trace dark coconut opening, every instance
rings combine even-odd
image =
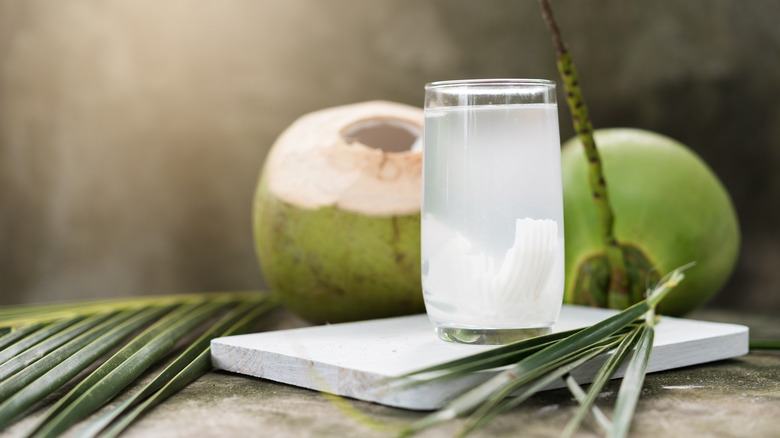
[[[405,152],[410,150],[421,135],[421,131],[419,127],[401,120],[389,119],[372,119],[358,122],[348,126],[342,131],[342,137],[349,143],[358,142],[370,147],[391,153],[396,152]]]

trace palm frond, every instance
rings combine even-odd
[[[614,352],[607,359],[591,383],[588,392],[579,401],[581,405],[567,424],[562,434],[563,437],[570,437],[577,431],[588,412],[592,410],[595,400],[605,384],[609,381],[628,355],[635,347],[644,331],[644,325],[637,325],[631,333],[622,340]],[[576,385],[570,375],[567,381],[567,385],[570,389]],[[577,389],[571,391],[577,398]],[[576,388],[580,388],[577,384]]]
[[[645,319],[645,326],[635,350],[632,359],[629,363],[618,393],[613,420],[613,427],[609,430],[608,437],[613,438],[622,438],[628,435],[634,411],[640,395],[653,345],[655,316],[652,308]]]
[[[750,340],[749,345],[750,350],[776,350],[780,349],[780,340],[776,339],[756,339],[754,340]]]
[[[575,333],[582,329],[576,329],[568,331],[553,333],[518,341],[461,359],[456,360],[422,369],[401,376],[391,383],[395,386],[409,387],[420,383],[419,379],[411,378],[415,376],[425,376],[425,383],[430,383],[434,381],[452,379],[478,371],[496,368],[515,363],[562,339]]]
[[[97,433],[137,404],[128,423],[185,385],[211,369],[208,344],[212,338],[245,330],[275,306],[275,301],[267,295],[254,292],[177,295],[32,306],[13,306],[0,308],[0,424],[0,431],[19,419],[34,405],[70,382],[76,385],[40,417],[26,435],[53,436],[61,434],[102,407],[153,366],[157,364],[187,338],[197,338],[151,382],[132,394],[121,405],[125,407],[110,416],[98,417],[101,425],[85,429],[85,433]],[[98,366],[78,382],[72,380],[85,370]],[[103,362],[104,357],[111,349],[117,352]]]
[[[587,395],[583,389],[579,385],[570,373],[565,379],[566,385],[577,401],[587,409],[589,406],[600,427],[605,431],[609,430],[612,427],[611,422],[601,410],[596,406],[591,403],[593,402],[588,403],[586,399]],[[563,437],[566,436],[564,431]],[[579,427],[579,423],[577,423],[577,427]]]
[[[528,375],[526,379],[527,383],[521,385],[517,383],[510,385],[502,391],[496,393],[476,410],[466,423],[461,431],[462,436],[485,425],[499,415],[520,404],[537,393],[597,356],[604,353],[615,346],[617,340],[607,340],[599,343],[590,348],[580,350],[564,360],[542,368],[536,373]]]
[[[636,351],[629,363],[618,398],[615,419],[609,431],[617,436],[625,436],[638,398],[652,347],[655,316],[654,309],[668,292],[683,279],[682,267],[674,271],[649,292],[646,299],[596,324],[555,337],[546,336],[518,342],[461,359],[414,372],[398,379],[402,386],[419,385],[447,378],[453,378],[485,368],[492,364],[504,365],[505,369],[452,401],[448,405],[408,426],[401,435],[411,435],[457,417],[470,415],[460,434],[466,434],[486,424],[498,415],[519,404],[558,379],[565,378],[575,369],[599,355],[613,352],[597,375],[590,393],[582,397],[582,406],[565,430],[565,434],[570,434],[578,428],[585,414],[591,410],[596,395],[632,351]],[[521,357],[515,364],[507,365],[502,362],[513,357]]]
[[[44,324],[20,324],[12,326],[0,326],[9,330],[0,339],[0,349],[4,349],[11,345],[17,341],[34,332],[44,326]]]
[[[76,317],[72,318],[66,318],[54,323],[45,326],[25,337],[7,348],[3,349],[0,353],[0,364],[4,363],[32,346],[50,338],[52,335],[57,334],[82,319],[82,317]],[[0,380],[9,374],[3,375],[0,371]]]
[[[106,319],[111,315],[95,315],[83,320],[76,318],[64,321],[64,324],[52,324],[35,333],[45,332],[45,336],[39,340],[32,342],[34,335],[29,336],[0,352],[0,381],[12,375],[38,360],[45,355]],[[72,320],[82,320],[77,324],[71,325]]]
[[[141,414],[198,377],[211,369],[210,353],[210,343],[211,339],[244,331],[250,325],[269,310],[270,304],[258,306],[251,303],[245,303],[233,309],[212,326],[195,341],[169,365],[150,382],[142,388],[113,409],[91,422],[79,432],[78,437],[88,437],[95,436],[117,418],[126,413],[125,418],[114,426],[108,434],[117,434]],[[141,400],[145,400],[138,407],[131,412],[127,412]]]
[[[41,426],[38,436],[45,437],[53,437],[59,435],[69,427],[88,415],[110,399],[141,374],[155,361],[171,348],[185,335],[198,324],[210,317],[216,309],[214,304],[184,304],[167,314],[131,341],[82,381],[45,414],[40,421]]]
[[[62,351],[56,350],[44,358],[46,362],[39,364],[40,360],[31,366],[29,375],[41,375],[39,377],[16,392],[0,405],[0,428],[4,428],[34,404],[54,392],[82,371],[92,365],[127,336],[152,320],[166,309],[151,308],[141,312],[133,311],[129,314],[121,314],[117,316],[117,321],[110,320],[98,327],[100,330],[87,332],[91,337],[78,337],[75,345],[67,345],[63,347],[81,347],[65,357],[62,353],[72,350],[67,348]],[[1,383],[12,387],[19,386],[16,382],[22,380],[22,373],[20,373]],[[113,322],[122,322],[116,326],[109,325]],[[24,375],[25,382],[30,376]],[[91,338],[98,334],[100,338]],[[105,334],[100,333],[105,330]]]

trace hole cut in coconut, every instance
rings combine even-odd
[[[353,143],[357,142],[372,148],[379,149],[385,152],[392,153],[404,152],[420,149],[415,145],[420,143],[421,135],[421,129],[417,126],[400,120],[388,119],[372,119],[354,123],[344,128],[341,134],[344,139],[347,143]]]

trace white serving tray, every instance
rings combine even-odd
[[[218,338],[211,341],[212,361],[216,368],[316,390],[407,409],[429,410],[438,408],[476,383],[490,377],[494,372],[486,372],[452,381],[403,389],[389,389],[385,379],[496,347],[453,344],[438,339],[426,315],[421,315],[310,327]],[[649,373],[740,356],[748,353],[748,328],[740,325],[707,322],[668,317],[663,317],[656,327],[654,347],[648,367]],[[564,305],[560,318],[553,331],[561,331],[593,324],[615,313],[610,310]],[[599,356],[572,373],[579,383],[589,383],[607,356]],[[564,386],[562,381],[547,389]],[[616,373],[615,378],[623,375],[622,369]]]

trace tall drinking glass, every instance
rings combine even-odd
[[[435,82],[425,85],[422,229],[422,281],[426,310],[440,338],[458,343],[501,344],[548,332],[559,316],[564,286],[564,244],[560,146],[555,83],[547,80],[494,79]]]

